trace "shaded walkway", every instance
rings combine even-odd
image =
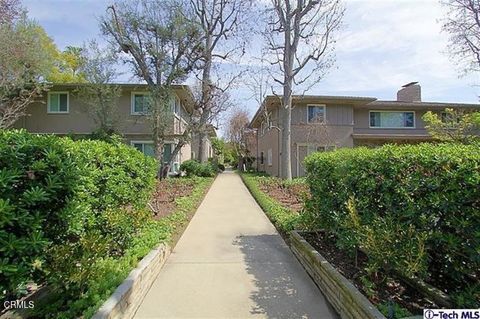
[[[136,318],[308,318],[322,319],[336,318],[334,310],[330,307],[318,289],[295,258],[241,181],[240,176],[227,172],[218,176],[200,207],[136,313]]]

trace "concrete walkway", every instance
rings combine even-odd
[[[219,175],[178,243],[137,311],[135,318],[302,318],[328,319],[338,317],[264,214],[246,188],[237,174],[228,172]]]

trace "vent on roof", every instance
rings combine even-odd
[[[397,101],[408,102],[421,102],[421,86],[417,83],[419,82],[411,82],[402,86],[402,90],[401,88],[397,93]]]

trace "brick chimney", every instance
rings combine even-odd
[[[410,83],[403,85],[401,89],[397,92],[397,101],[408,102],[421,102],[421,86],[417,83],[419,82],[410,82]]]

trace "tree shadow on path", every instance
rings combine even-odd
[[[233,244],[239,247],[244,256],[247,272],[254,277],[254,282],[257,290],[251,294],[250,299],[257,305],[250,310],[251,315],[265,314],[267,318],[312,318],[319,319],[338,318],[335,312],[305,272],[301,265],[297,261],[285,243],[279,235],[268,235],[251,235],[239,236],[235,239]]]

